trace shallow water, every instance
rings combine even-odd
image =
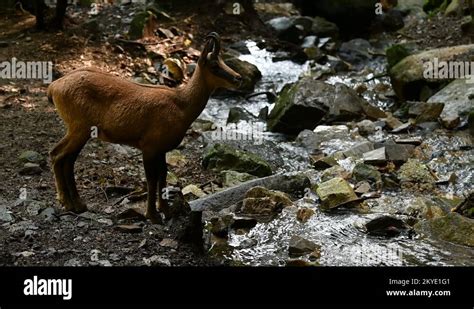
[[[369,236],[362,231],[361,226],[369,220],[384,214],[406,218],[403,211],[420,194],[403,191],[382,193],[381,197],[367,202],[371,209],[370,213],[360,213],[355,210],[341,210],[330,214],[319,211],[318,200],[314,194],[296,202],[296,205],[312,208],[317,212],[305,224],[296,220],[296,207],[287,208],[276,218],[268,223],[259,223],[246,234],[241,235],[231,231],[228,244],[234,248],[229,258],[247,265],[284,265],[288,259],[288,243],[291,235],[298,235],[321,245],[321,257],[318,262],[321,265],[341,266],[384,265],[390,266],[405,265],[473,265],[474,249],[445,242],[422,237],[414,234],[388,238]],[[367,139],[374,141],[380,141],[396,137],[423,137],[424,147],[428,166],[442,179],[448,179],[453,172],[459,178],[455,184],[442,185],[437,188],[448,197],[453,194],[462,195],[473,189],[474,165],[474,151],[465,146],[471,143],[468,138],[442,131],[393,135],[382,131],[378,131]],[[239,57],[256,65],[262,73],[262,79],[258,84],[255,91],[270,91],[277,92],[287,83],[296,81],[300,75],[309,69],[309,64],[300,65],[289,61],[272,62],[270,53],[257,47],[254,42],[249,42],[250,55],[243,55]],[[269,105],[270,111],[273,106],[263,95],[247,100],[240,98],[212,98],[203,114],[203,118],[212,119],[216,124],[224,127],[230,106],[242,106],[256,116],[261,108]],[[284,135],[266,132],[263,138],[277,143],[277,147],[285,163],[277,172],[306,170],[310,168],[306,150],[297,146]],[[380,99],[374,88],[381,84],[390,84],[386,77],[372,79],[367,85],[369,90],[364,96],[371,103],[385,109],[393,103],[389,98]],[[373,77],[373,73],[364,72],[359,75],[353,73],[329,77],[327,83],[342,82],[351,87]],[[322,151],[328,154],[351,147],[359,141],[348,139],[327,141],[322,144]],[[349,159],[339,162],[341,166],[350,171],[356,163]],[[322,172],[312,171],[311,181],[318,183]],[[380,64],[376,64],[375,74],[380,73]]]

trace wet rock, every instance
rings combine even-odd
[[[417,146],[421,144],[422,144],[422,138],[420,137],[409,137],[407,138],[399,138],[395,139],[395,143],[404,145],[405,144]]]
[[[34,201],[29,202],[26,207],[26,213],[30,216],[37,216],[40,211],[45,206],[43,202],[36,201],[32,200]]]
[[[232,223],[233,223],[233,219],[232,215],[225,215],[227,216],[219,217],[214,217],[210,219],[211,226],[210,230],[214,235],[218,237],[225,238],[228,236],[229,229]]]
[[[308,177],[302,173],[280,174],[248,181],[237,186],[230,188],[224,190],[189,203],[193,211],[197,211],[208,210],[217,211],[231,206],[242,201],[245,197],[246,193],[253,187],[262,186],[272,190],[282,191],[294,197],[295,199],[300,198],[304,195],[305,189],[310,187],[311,183]]]
[[[444,108],[440,115],[441,121],[455,121],[459,118],[466,118],[474,105],[474,83],[470,83],[469,80],[463,79],[456,79],[427,100],[428,103],[435,104],[444,104]],[[448,126],[451,128],[456,127],[453,125]],[[474,77],[470,77],[470,79],[474,79]],[[473,55],[474,53],[474,46],[473,48]]]
[[[236,230],[239,229],[250,229],[256,226],[257,225],[257,221],[255,218],[240,216],[234,216],[232,219],[231,228]]]
[[[380,189],[382,185],[382,180],[381,173],[374,167],[373,166],[361,163],[357,163],[359,164],[356,164],[352,172],[352,178],[358,182],[364,181],[368,181],[374,188]]]
[[[374,165],[384,165],[387,161],[387,157],[386,155],[385,148],[383,147],[364,153],[363,156],[364,163]]]
[[[358,199],[357,196],[348,182],[338,176],[328,181],[321,183],[316,190],[316,192],[319,197],[321,201],[321,208],[324,210],[329,210]]]
[[[427,166],[416,159],[409,159],[406,163],[401,166],[398,172],[398,176],[400,180],[401,184],[406,183],[428,184],[433,185],[436,181],[432,174],[430,172]]]
[[[255,116],[243,108],[239,107],[231,107],[229,110],[228,118],[227,119],[227,123],[237,123],[240,121],[246,121],[255,120],[256,118]]]
[[[118,225],[114,228],[118,231],[124,233],[140,233],[143,231],[142,226],[141,226],[137,224],[121,224],[123,225]]]
[[[450,213],[445,216],[427,220],[421,221],[414,226],[415,230],[419,233],[435,238],[458,244],[466,246],[474,247],[474,220],[463,216],[457,213]]]
[[[360,195],[368,193],[371,189],[371,185],[366,181],[361,181],[356,184],[354,188],[354,192],[357,194],[361,194]]]
[[[386,49],[386,53],[388,65],[389,70],[395,65],[405,58],[410,55],[410,51],[402,44],[395,44]]]
[[[355,145],[349,149],[343,152],[343,153],[346,158],[353,158],[357,159],[362,157],[364,154],[369,152],[373,150],[374,149],[374,145],[373,143],[368,141],[364,141]]]
[[[267,121],[267,126],[270,131],[291,134],[296,134],[305,129],[313,130],[318,123],[325,123],[337,121],[347,121],[355,119],[365,115],[370,118],[378,118],[385,117],[385,113],[358,96],[354,90],[341,83],[335,85],[331,85],[319,80],[315,80],[310,76],[305,76],[294,84],[290,84],[285,86],[280,93],[275,106],[271,112]]]
[[[437,121],[437,120],[444,108],[444,103],[437,103],[415,102],[408,102],[409,106],[408,115],[412,117],[416,118],[416,123],[420,123],[433,121]]]
[[[303,222],[303,223],[308,221],[315,213],[315,212],[313,209],[305,207],[301,207],[303,208],[299,208],[296,215],[298,221]]]
[[[337,25],[325,19],[325,18],[317,16],[313,18],[313,22],[311,30],[312,34],[313,33],[319,37],[338,37],[339,33],[339,29]]]
[[[254,89],[255,85],[262,77],[261,73],[258,68],[254,65],[244,60],[239,60],[241,59],[235,57],[231,57],[224,60],[227,65],[242,76],[242,82],[238,90],[245,93],[252,93]]]
[[[220,175],[222,179],[222,185],[225,187],[232,187],[238,185],[247,181],[252,180],[257,178],[259,178],[255,176],[247,173],[241,173],[234,171],[229,170],[225,170],[220,173]]]
[[[357,127],[360,134],[364,136],[367,136],[374,133],[376,131],[376,127],[373,121],[369,120],[364,120],[357,123],[356,122],[356,127]]]
[[[179,248],[178,247],[178,242],[176,240],[169,238],[165,238],[159,243],[161,245],[159,246],[175,249]]]
[[[441,83],[455,79],[452,75],[446,74],[439,75],[441,69],[429,61],[436,58],[438,61],[438,65],[443,62],[452,61],[468,61],[474,54],[474,45],[461,45],[429,50],[417,54],[411,55],[405,58],[393,67],[389,72],[394,90],[399,97],[406,100],[419,100],[422,87],[430,83]],[[445,108],[447,108],[448,102],[435,101],[438,103],[445,103]],[[435,67],[431,71],[428,63]],[[447,74],[449,70],[445,70]],[[428,74],[436,72],[436,74]]]
[[[322,170],[336,166],[338,164],[335,158],[331,156],[325,156],[323,155],[318,158],[314,158],[313,167],[318,170]]]
[[[237,51],[241,54],[250,54],[250,52],[247,46],[247,45],[246,41],[239,41],[234,43],[233,42],[230,46],[229,44],[229,48],[233,49]]]
[[[320,246],[313,242],[303,238],[295,235],[290,238],[288,250],[290,256],[292,256],[296,257],[305,255],[310,253],[321,248]]]
[[[445,216],[448,212],[444,209],[430,200],[426,198],[422,197],[417,197],[405,208],[404,212],[408,215],[418,219],[432,219],[441,217]]]
[[[304,130],[299,133],[296,139],[296,143],[303,146],[309,150],[314,150],[319,148],[321,143],[332,140],[337,139],[347,139],[349,135],[349,128],[344,125],[332,125],[334,126],[319,125],[313,131],[309,130]]]
[[[440,119],[441,124],[447,129],[454,129],[458,127],[460,125],[461,121],[459,117],[457,116],[448,116]]]
[[[193,184],[189,184],[191,185],[188,185],[182,189],[182,193],[184,196],[191,195],[192,195],[199,198],[205,196],[206,194],[202,189],[197,186]]]
[[[148,258],[143,258],[143,261],[146,266],[171,266],[171,264],[170,260],[162,256],[154,255]]]
[[[42,170],[39,164],[33,163],[25,163],[23,167],[20,169],[18,173],[21,175],[38,175],[42,173]]]
[[[272,19],[267,22],[271,29],[275,31],[278,37],[283,40],[294,43],[300,43],[304,37],[311,29],[313,22],[311,18],[302,16],[298,17],[288,17],[284,16],[282,17],[277,17]]]
[[[317,47],[318,37],[314,35],[312,35],[304,38],[303,43],[301,45],[302,48],[306,48]]]
[[[245,214],[268,215],[274,214],[279,212],[285,207],[294,205],[288,195],[282,192],[278,191],[270,190],[266,188],[262,187],[254,187],[247,192],[243,201],[243,205],[241,211]]]
[[[394,117],[391,113],[387,113],[387,117],[385,118],[380,119],[383,120],[387,125],[390,129],[394,129],[399,127],[403,125],[403,124],[398,118]]]
[[[198,118],[193,122],[191,126],[192,130],[193,130],[200,133],[214,130],[216,127],[213,121]]]
[[[321,176],[321,181],[327,181],[332,179],[336,177],[339,177],[344,179],[348,179],[350,175],[351,174],[342,167],[338,165],[325,169]]]
[[[414,151],[415,146],[408,144],[398,144],[391,142],[379,143],[375,143],[375,148],[385,148],[385,153],[387,160],[394,162],[394,163],[399,164],[406,162],[412,155]]]
[[[251,153],[242,151],[223,144],[214,144],[205,154],[203,158],[203,165],[206,169],[227,170],[233,170],[239,172],[243,172],[261,177],[271,175],[272,171],[270,165],[265,161],[259,157]]]
[[[396,218],[388,216],[381,216],[370,221],[365,224],[365,230],[369,235],[391,237],[398,236],[402,232],[407,229],[407,226],[403,220]]]
[[[372,58],[369,51],[372,47],[368,41],[364,39],[357,38],[347,42],[343,42],[339,50],[339,54],[342,59],[350,63],[356,64],[362,62],[366,61]]]

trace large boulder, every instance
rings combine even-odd
[[[262,159],[254,154],[236,149],[227,145],[219,144],[215,144],[207,150],[203,158],[203,167],[210,169],[215,169],[220,171],[225,170],[235,170],[233,171],[248,173],[260,177],[271,175],[272,171],[270,165]]]
[[[444,108],[441,113],[440,117],[443,123],[453,119],[467,117],[469,113],[474,107],[474,83],[469,80],[461,79],[456,79],[430,98],[427,102],[430,103],[438,103],[444,104]]]
[[[462,45],[429,50],[406,57],[390,69],[389,73],[394,90],[399,97],[403,99],[414,100],[420,100],[421,90],[426,86],[434,87],[442,83],[450,81],[454,79],[452,75],[443,73],[442,69],[445,63],[464,62],[470,62],[474,55],[474,44],[469,45]]]
[[[318,123],[328,123],[336,121],[348,121],[365,117],[376,119],[385,117],[385,113],[376,107],[369,104],[366,100],[362,98],[352,89],[343,84],[339,83],[335,85],[331,85],[319,80],[315,80],[310,76],[305,76],[294,84],[288,85],[284,87],[279,96],[277,103],[271,112],[267,121],[267,126],[270,131],[291,134],[296,134],[305,129],[313,130]]]

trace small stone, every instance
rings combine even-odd
[[[316,194],[317,193],[321,201],[321,207],[323,210],[327,210],[335,208],[342,205],[359,199],[348,182],[343,179],[339,177],[337,177],[328,181],[321,183],[316,190]]]
[[[372,142],[365,141],[367,142],[362,142],[358,144],[343,152],[344,156],[347,158],[351,157],[354,158],[359,158],[363,156],[366,153],[373,150],[374,146]]]
[[[83,227],[87,227],[88,225],[88,223],[84,221],[81,221],[77,223],[77,227],[81,228]]]
[[[338,165],[338,164],[335,158],[331,156],[321,156],[317,158],[312,157],[311,159],[314,163],[313,162],[313,167],[318,170],[322,170]]]
[[[104,224],[108,226],[112,226],[113,225],[113,221],[110,219],[105,218],[101,218],[96,221],[98,222]]]
[[[315,212],[313,209],[305,207],[303,207],[298,209],[296,217],[297,217],[297,220],[304,223],[308,221],[315,213]]]
[[[45,219],[43,220],[49,221],[53,220],[55,218],[56,210],[52,207],[48,207],[44,209],[40,212],[39,216]]]
[[[143,258],[143,261],[146,266],[171,266],[171,264],[170,260],[161,256],[155,255],[154,255],[149,258]]]
[[[39,164],[33,163],[25,163],[23,167],[19,170],[19,174],[22,175],[37,175],[42,173],[42,170]]]
[[[369,183],[365,181],[363,181],[358,183],[357,183],[355,187],[355,193],[359,194],[363,194],[369,192],[371,189],[371,187]]]
[[[167,248],[177,249],[178,247],[178,242],[176,240],[168,238],[164,238],[159,244],[163,247],[169,247]]]
[[[198,198],[206,196],[206,193],[205,193],[197,186],[193,184],[189,184],[191,185],[188,185],[182,189],[182,193],[185,197],[186,196],[191,194]]]
[[[143,230],[141,226],[136,224],[131,224],[127,225],[118,225],[115,227],[116,229],[117,230],[124,233],[141,233]]]
[[[29,150],[27,150],[20,154],[20,156],[18,157],[21,162],[26,163],[35,163],[40,164],[45,161],[42,155],[35,151]]]
[[[312,252],[318,249],[320,249],[320,246],[311,241],[305,239],[299,236],[293,235],[295,236],[292,236],[289,242],[289,246],[288,251],[290,256],[301,256]]]
[[[77,267],[82,266],[82,264],[80,260],[76,258],[73,258],[68,260],[64,263],[65,268],[66,267]]]
[[[265,189],[267,188],[257,186],[257,187],[252,188],[247,192],[243,201],[242,212],[248,214],[253,214],[268,215],[273,214],[278,212],[285,207],[292,206],[293,204],[291,200],[285,193],[277,191],[271,190]]]
[[[11,213],[5,206],[1,205],[0,206],[0,221],[6,222],[10,222],[13,221],[13,215],[12,217]]]
[[[356,126],[358,129],[360,134],[364,136],[366,136],[372,134],[376,131],[376,127],[374,123],[370,120],[364,120],[357,123]]]
[[[442,125],[447,129],[454,129],[460,125],[460,117],[456,116],[445,116],[447,117],[442,117],[441,120]]]
[[[364,163],[375,165],[382,165],[386,163],[387,159],[385,151],[385,147],[382,147],[369,152],[364,153],[363,156]]]

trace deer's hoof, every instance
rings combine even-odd
[[[161,216],[158,212],[154,211],[156,212],[146,212],[145,217],[150,220],[153,224],[157,224],[161,225],[163,224],[163,220]]]
[[[74,205],[73,210],[75,213],[82,213],[87,211],[88,209],[86,204],[81,201],[80,202],[76,202]]]

